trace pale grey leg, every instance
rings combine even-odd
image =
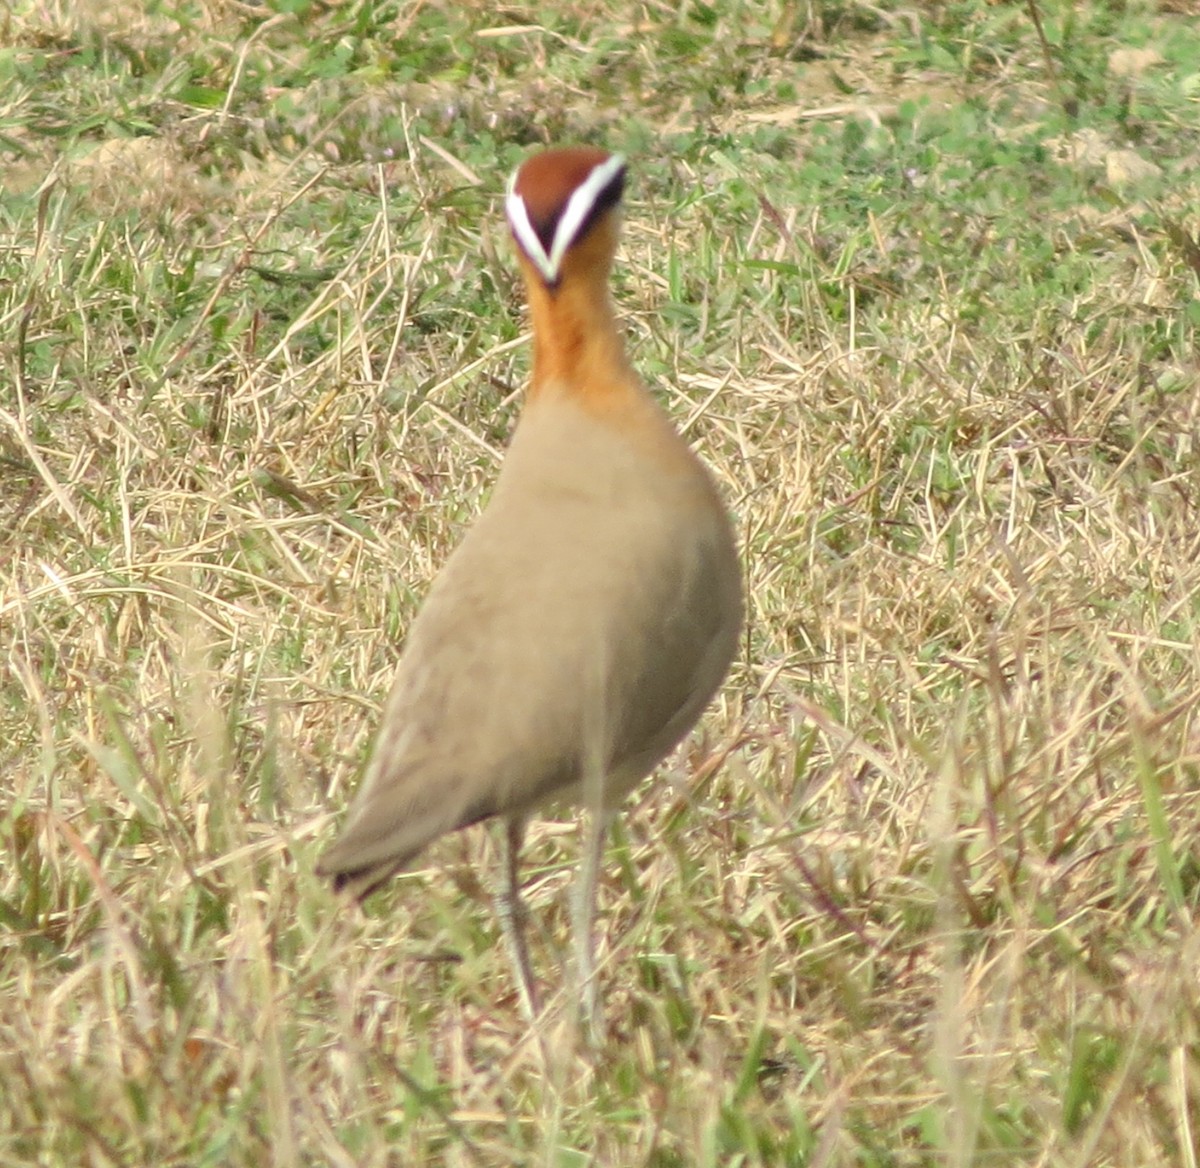
[[[522,1012],[527,1022],[533,1023],[541,1010],[527,945],[525,931],[527,911],[521,892],[519,873],[519,855],[525,829],[525,819],[518,816],[508,819],[504,825],[503,842],[504,879],[502,892],[496,901],[496,909],[503,935],[516,978]]]
[[[578,996],[579,1021],[595,1042],[601,1040],[603,1032],[603,1021],[599,1012],[597,983],[595,974],[594,931],[598,879],[606,833],[616,813],[602,808],[594,808],[589,812],[581,866],[577,880],[573,910],[574,954]]]

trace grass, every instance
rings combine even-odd
[[[427,3],[23,3],[0,28],[0,622],[6,661],[0,676],[0,1164],[500,1164],[693,1166],[1194,1165],[1200,1098],[1196,1008],[1200,613],[1197,332],[1200,325],[1200,58],[1195,3],[711,4],[581,4],[504,10]],[[750,599],[745,649],[700,731],[636,798],[610,851],[600,894],[608,1042],[591,1054],[553,1036],[547,1063],[525,1031],[489,904],[497,857],[481,828],[447,839],[362,913],[342,909],[311,869],[356,781],[407,624],[437,567],[482,504],[516,414],[528,358],[518,286],[499,207],[504,176],[535,145],[581,139],[628,151],[634,169],[616,290],[637,364],[717,475],[739,519]],[[561,987],[576,831],[546,820],[528,846],[536,963],[550,989]]]

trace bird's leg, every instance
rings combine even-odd
[[[597,983],[594,964],[594,929],[599,871],[606,834],[615,812],[596,806],[588,814],[581,865],[577,880],[573,908],[574,955],[578,994],[578,1020],[597,1043],[603,1035],[603,1021],[599,1014]]]
[[[522,896],[519,875],[519,855],[525,829],[525,819],[514,815],[504,824],[503,843],[504,878],[502,891],[496,902],[496,909],[505,943],[516,978],[522,1013],[528,1023],[532,1023],[540,1012],[539,997],[533,975],[525,933],[527,910]]]

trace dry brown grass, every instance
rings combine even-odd
[[[444,840],[364,914],[342,908],[312,875],[313,858],[352,789],[407,625],[439,563],[481,506],[518,408],[527,355],[497,200],[511,151],[490,145],[483,123],[440,137],[411,110],[394,160],[329,162],[328,148],[266,149],[239,102],[196,125],[160,124],[161,154],[119,145],[60,160],[62,181],[7,212],[0,413],[3,811],[0,1164],[871,1164],[1193,1165],[1197,1121],[1196,898],[1200,552],[1194,350],[1153,339],[1156,320],[1194,341],[1195,278],[1183,249],[1147,235],[1145,207],[1082,211],[1050,196],[1035,209],[1075,285],[1024,249],[1023,212],[964,201],[938,219],[913,200],[856,217],[841,208],[876,191],[870,169],[831,178],[827,204],[806,205],[799,175],[820,142],[753,138],[754,115],[778,110],[743,89],[686,141],[641,123],[618,291],[637,362],[718,476],[740,519],[750,602],[745,651],[699,733],[632,803],[601,884],[602,979],[610,1036],[600,1052],[578,1050],[549,1014],[547,1062],[524,1027],[488,906],[496,856],[482,829]],[[774,13],[731,7],[717,27],[733,53],[801,31],[879,108],[893,99],[870,80],[916,51],[898,10],[855,56],[857,8],[819,20],[785,7]],[[529,839],[536,966],[559,987],[576,835],[548,820]],[[496,109],[559,68],[566,90],[586,91],[586,64],[624,14],[612,6],[539,43],[542,67],[497,80]],[[186,40],[196,58],[256,61],[236,7],[210,7]],[[1027,28],[986,92],[1012,91],[1022,119],[1047,100],[1037,44]],[[663,48],[677,18],[660,5],[638,17],[649,81],[681,68],[694,123],[712,97]],[[1193,239],[1197,170],[1154,206]],[[262,51],[301,61],[308,43],[281,20]],[[794,61],[763,53],[756,83],[790,76]],[[13,27],[22,52],[46,26],[34,11]],[[440,4],[395,19],[453,23]],[[133,40],[147,54],[164,35],[151,20]],[[473,41],[471,52],[507,51],[508,34]],[[483,56],[461,90],[488,92]],[[1171,14],[1146,17],[1166,44]],[[1021,8],[995,6],[1011,34]],[[590,129],[568,110],[563,133]]]

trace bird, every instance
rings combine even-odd
[[[440,569],[410,626],[366,768],[340,834],[319,859],[316,871],[359,900],[406,867],[436,838],[487,819],[503,820],[503,888],[495,904],[514,970],[522,1013],[532,1022],[542,1009],[526,938],[518,859],[527,820],[546,806],[580,806],[590,812],[572,911],[575,970],[581,1014],[596,1009],[593,938],[597,879],[606,831],[624,799],[688,734],[723,682],[736,652],[742,621],[741,570],[733,523],[712,476],[636,374],[628,358],[609,291],[627,169],[623,156],[590,146],[568,146],[534,153],[513,173],[504,204],[529,307],[533,354],[526,398],[488,503]]]

